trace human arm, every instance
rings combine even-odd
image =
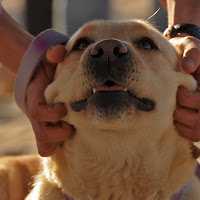
[[[160,0],[160,1],[163,5],[167,11],[168,15],[168,27],[177,24],[182,24],[186,23],[189,24],[193,24],[199,27],[200,27],[200,1],[198,0]],[[184,70],[189,73],[193,73],[199,66],[200,65],[199,50],[199,40],[186,34],[181,34],[177,37],[173,38],[169,41],[177,47],[182,48],[183,54],[183,60],[182,65]]]
[[[10,17],[8,13],[2,8],[1,7],[0,18],[0,60],[3,65],[9,69],[9,71],[10,71],[16,75],[22,58],[26,50],[33,39],[34,37],[29,33],[20,25],[14,20]]]
[[[184,136],[193,141],[200,141],[200,66],[200,40],[192,36],[185,34],[180,34],[176,37],[170,39],[170,42],[179,49],[182,54],[182,68],[187,72],[192,74],[198,83],[198,87],[196,92],[194,93],[189,92],[185,89],[183,87],[179,88],[177,95],[177,101],[178,105],[174,114],[175,124],[177,129],[182,136]],[[160,0],[160,1],[166,9],[168,13],[168,26],[185,23],[192,24],[196,25],[196,26],[200,27],[200,0]],[[193,109],[186,109],[191,108]]]
[[[33,128],[36,138],[37,145],[38,147],[38,151],[41,156],[48,156],[53,154],[57,146],[62,143],[65,139],[69,138],[73,128],[67,124],[62,121],[61,126],[49,126],[48,121],[54,122],[59,120],[67,113],[65,106],[62,104],[58,104],[51,106],[46,105],[44,98],[44,90],[53,79],[53,75],[55,71],[57,63],[63,60],[66,52],[65,47],[61,45],[57,45],[57,46],[50,48],[47,52],[43,60],[40,64],[39,69],[30,83],[28,87],[27,93],[26,112],[29,118]],[[0,15],[0,62],[7,68],[16,75],[18,71],[21,61],[27,49],[32,41],[33,41],[34,37],[30,34],[20,25],[11,18],[6,11],[2,7]]]
[[[74,131],[73,127],[65,122],[59,120],[68,112],[64,104],[60,103],[53,105],[47,105],[43,94],[46,88],[53,80],[54,74],[56,67],[57,63],[63,60],[65,56],[66,52],[64,45],[59,45],[50,48],[45,55],[37,70],[36,76],[34,76],[27,89],[26,92],[27,99],[26,104],[26,112],[31,122],[35,135],[39,154],[42,156],[48,156],[53,155],[57,147],[62,144],[65,140],[70,138]],[[58,125],[53,124],[50,122],[57,122],[59,121]]]
[[[200,1],[198,0],[160,0],[160,1],[167,11],[168,15],[168,25],[180,24],[185,23],[194,24],[200,27]]]

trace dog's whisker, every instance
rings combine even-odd
[[[147,18],[147,21],[154,17],[160,10],[160,8],[158,8],[151,16]]]

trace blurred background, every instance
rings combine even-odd
[[[160,4],[158,0],[81,0],[3,0],[2,5],[12,17],[26,28],[31,34],[36,35],[45,29],[52,28],[56,29],[59,31],[71,35],[84,23],[90,20],[99,18],[104,19],[127,19],[136,18],[147,19],[160,8],[159,12],[149,20],[153,24],[162,32],[167,26],[167,20],[166,13]],[[18,108],[15,104],[13,96],[14,77],[0,65],[0,156],[5,155],[15,155],[35,153],[37,152],[34,135],[29,122],[25,116]]]

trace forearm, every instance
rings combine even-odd
[[[9,16],[6,11],[2,8],[0,16],[0,62],[12,72],[15,74],[17,73],[21,60],[22,59],[25,52],[34,37],[30,34],[20,25]]]
[[[200,1],[198,0],[160,0],[160,1],[163,5],[167,11],[168,15],[168,25],[171,25],[183,23],[187,23],[194,24],[200,27]]]

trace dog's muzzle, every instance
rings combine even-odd
[[[124,110],[130,109],[134,105],[136,109],[147,112],[153,111],[155,104],[156,103],[152,100],[144,98],[138,98],[133,94],[128,91],[126,87],[127,83],[127,80],[131,73],[134,73],[133,55],[130,52],[126,44],[121,41],[114,39],[104,39],[97,43],[92,46],[88,53],[87,66],[86,64],[88,78],[95,81],[96,87],[91,89],[91,95],[86,99],[80,100],[82,101],[71,102],[71,106],[74,111],[78,112],[84,109],[88,105],[98,111],[100,116],[105,116],[108,118],[118,117],[122,114]]]

